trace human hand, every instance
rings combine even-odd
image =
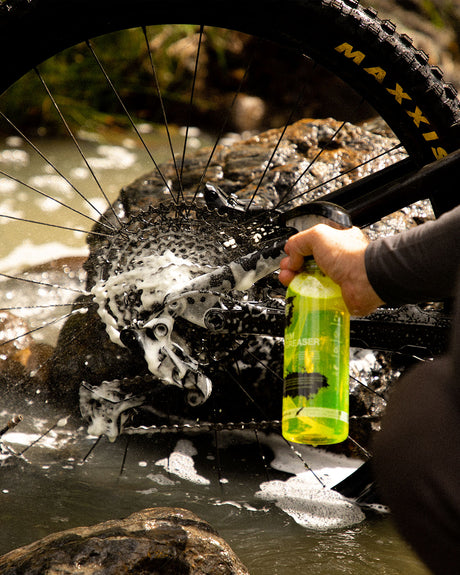
[[[281,261],[279,279],[286,287],[303,266],[304,256],[312,255],[321,270],[340,286],[345,303],[351,314],[357,316],[367,315],[384,303],[373,289],[367,277],[364,254],[369,241],[361,230],[355,227],[343,230],[339,230],[324,224],[319,224],[311,228],[298,233],[290,237],[285,246],[285,250],[288,255]]]

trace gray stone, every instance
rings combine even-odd
[[[50,535],[36,542],[12,551],[0,558],[0,574],[5,575],[85,575],[146,574],[169,575],[249,575],[247,570],[229,546],[210,525],[188,510],[173,508],[151,508],[134,513],[122,520],[112,520],[89,527],[79,527]]]

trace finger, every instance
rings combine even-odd
[[[298,253],[303,256],[312,255],[312,242],[313,236],[312,231],[313,227],[312,229],[302,231],[294,235],[289,238],[285,245],[285,251],[288,255],[292,255],[294,253]]]
[[[304,258],[302,254],[297,252],[294,252],[290,254],[288,258],[288,262],[286,262],[286,266],[284,269],[288,268],[294,271],[297,271],[301,269],[304,263]]]
[[[286,257],[281,260],[280,265],[280,269],[290,269],[296,271],[300,270],[303,265],[304,259],[302,254],[295,250],[291,250],[291,253]]]
[[[280,262],[280,269],[291,269],[291,259],[288,255],[287,257],[284,257]]]
[[[296,275],[296,273],[290,270],[286,269],[280,271],[279,275],[279,279],[282,284],[286,287],[287,287],[292,280]]]

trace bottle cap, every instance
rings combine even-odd
[[[294,228],[298,231],[306,230],[317,224],[322,223],[329,225],[336,228],[343,229],[352,227],[351,219],[347,211],[342,207],[332,203],[324,201],[314,201],[292,209],[281,215],[280,218],[283,224],[288,227]]]

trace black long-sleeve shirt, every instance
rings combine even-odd
[[[439,218],[394,236],[379,238],[368,245],[365,255],[365,263],[369,281],[379,297],[389,305],[397,305],[442,299],[454,295],[457,276],[460,269],[460,205]]]
[[[393,237],[380,239],[370,243],[366,251],[366,268],[371,285],[384,301],[394,305],[454,297],[455,303],[450,344],[445,356],[432,362],[421,363],[414,369],[407,371],[392,394],[374,448],[374,466],[380,488],[402,532],[435,574],[458,573],[459,554],[450,551],[458,548],[458,528],[460,516],[460,469],[458,451],[460,416],[460,388],[458,380],[460,363],[460,206],[433,222],[429,222]]]

